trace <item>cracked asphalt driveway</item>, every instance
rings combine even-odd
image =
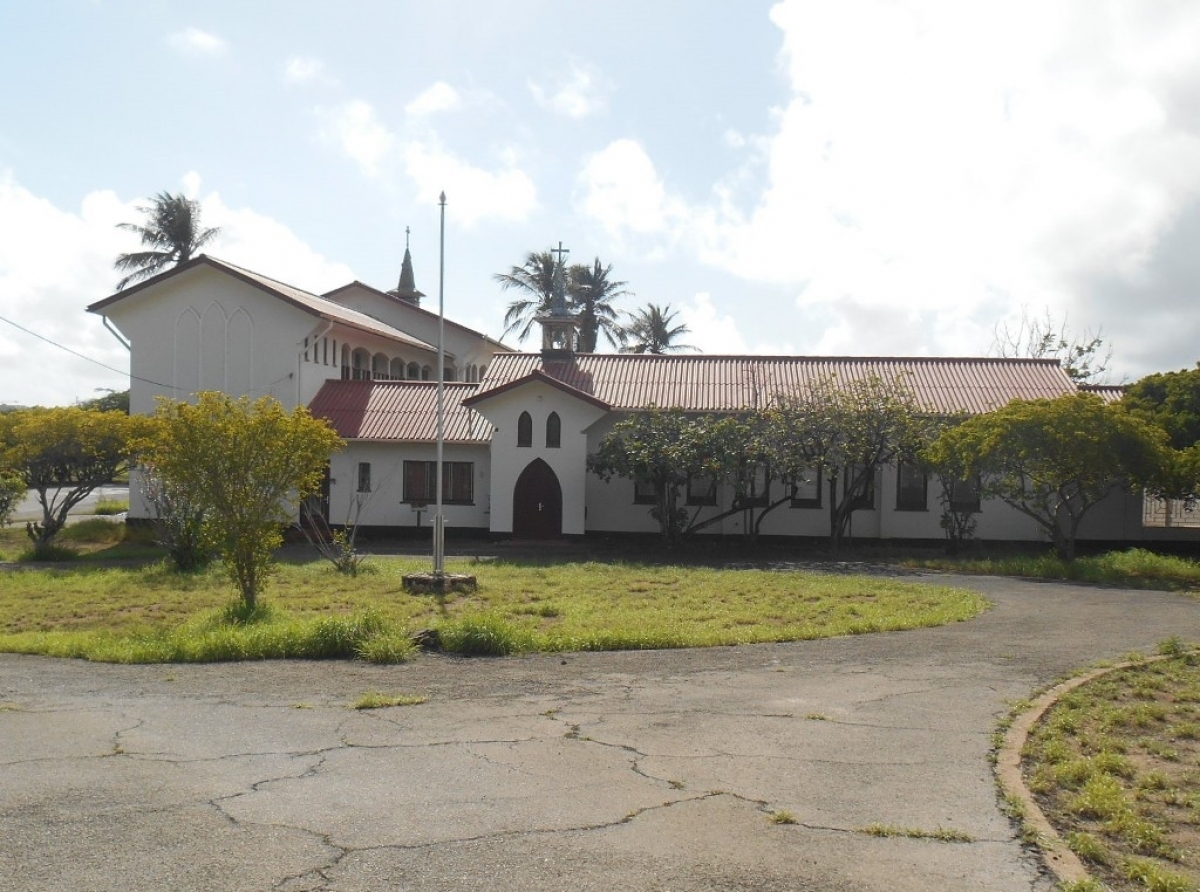
[[[1078,668],[1153,648],[1170,635],[1200,640],[1200,604],[1186,596],[978,577],[948,580],[986,593],[995,608],[975,620],[942,628],[810,642],[683,651],[574,654],[467,660],[429,655],[397,668],[334,662],[129,667],[0,655],[0,889],[24,892],[133,890],[335,892],[517,888],[525,890],[996,890],[1049,890],[1054,886],[998,806],[988,755],[995,725],[1010,703]],[[427,694],[423,705],[355,712],[349,704],[367,690]],[[869,825],[965,834],[965,843],[871,835]],[[769,815],[785,810],[797,823],[773,824]]]

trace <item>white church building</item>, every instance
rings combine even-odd
[[[796,394],[817,380],[906,375],[922,408],[937,414],[983,413],[1015,399],[1051,398],[1076,391],[1075,384],[1054,360],[982,358],[860,358],[685,355],[576,354],[573,319],[545,316],[542,351],[521,352],[447,319],[443,331],[445,362],[443,496],[447,535],[493,536],[532,540],[658,532],[650,511],[654,496],[625,478],[605,482],[587,470],[587,457],[621,418],[650,406],[697,412],[735,412],[768,405],[777,395]],[[131,352],[130,408],[133,413],[152,413],[158,396],[184,400],[203,390],[276,398],[288,408],[303,404],[333,425],[347,445],[333,457],[322,500],[328,521],[396,535],[428,535],[436,484],[438,315],[422,307],[407,249],[398,286],[387,293],[356,281],[319,296],[205,255],[88,306]],[[914,467],[890,466],[878,469],[867,502],[853,514],[850,535],[856,540],[941,540],[939,485]],[[765,517],[760,534],[773,537],[827,537],[829,528],[828,497],[816,483],[771,496],[780,481],[765,481],[764,498],[788,501]],[[1123,542],[1192,536],[1188,530],[1144,526],[1141,495],[1119,492],[1085,518],[1080,540]],[[729,513],[698,535],[741,536],[745,512],[729,512],[734,493],[706,484],[688,487],[686,503],[699,520]],[[978,504],[977,539],[1042,541],[1037,524],[1001,502]],[[146,515],[134,491],[131,515]]]

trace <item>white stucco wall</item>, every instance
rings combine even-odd
[[[436,446],[432,444],[410,444],[351,442],[331,459],[330,520],[334,525],[354,521],[354,505],[358,498],[358,464],[365,461],[371,464],[371,492],[364,495],[357,522],[362,525],[407,528],[430,527],[435,507],[432,503],[418,511],[403,499],[403,461],[436,461]],[[443,511],[448,528],[486,530],[489,522],[490,492],[488,450],[486,446],[448,444],[444,447],[443,460],[473,463],[473,504],[444,504]]]
[[[563,510],[561,531],[566,535],[581,535],[589,528],[586,462],[588,447],[588,428],[604,415],[603,410],[542,382],[533,381],[487,400],[474,407],[496,427],[491,448],[491,531],[509,534],[513,529],[513,492],[521,472],[534,460],[543,459],[554,472],[562,489]],[[532,420],[532,446],[517,447],[517,422],[522,411],[528,411]],[[558,412],[561,424],[561,439],[559,448],[547,448],[546,443],[546,422],[551,412]]]

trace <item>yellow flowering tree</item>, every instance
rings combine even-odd
[[[317,489],[331,454],[343,443],[326,421],[313,418],[303,406],[288,412],[274,397],[236,399],[218,392],[203,392],[195,403],[160,401],[153,436],[146,439],[141,459],[175,496],[186,499],[190,504],[205,506],[204,536],[220,558],[250,612],[271,571],[274,552],[282,543],[282,530],[291,522],[299,501]]]
[[[42,521],[27,523],[27,531],[37,550],[49,546],[65,524],[68,513],[98,487],[110,481],[128,466],[137,434],[147,421],[116,411],[100,411],[75,407],[20,409],[0,416],[0,464],[36,495],[42,510]]]

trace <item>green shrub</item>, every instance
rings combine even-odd
[[[119,500],[101,499],[97,501],[94,510],[94,514],[101,516],[112,516],[127,513],[129,509],[129,505],[128,500]]]
[[[532,636],[526,631],[494,615],[488,614],[475,614],[439,627],[442,646],[445,651],[470,656],[503,656],[533,649]]]
[[[25,562],[65,562],[74,560],[79,557],[78,552],[68,547],[50,543],[35,544],[21,553],[18,557],[18,561]]]

